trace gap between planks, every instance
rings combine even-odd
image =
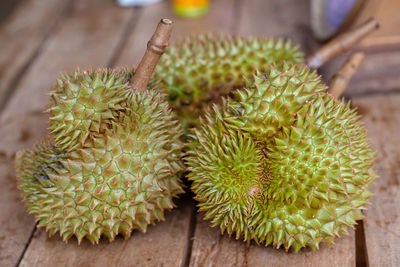
[[[190,215],[190,223],[187,236],[186,245],[182,262],[181,267],[189,267],[190,265],[190,260],[192,251],[194,235],[195,235],[195,231],[197,220],[196,218],[197,210],[196,206],[197,202],[193,200],[194,195],[190,190],[188,187],[186,190],[186,195],[189,195],[190,198],[193,203],[192,212]]]
[[[136,16],[136,10],[140,10],[140,8],[134,8],[132,12],[131,17],[128,21],[121,35],[119,42],[114,50],[113,54],[107,65],[108,69],[114,67],[116,60],[120,54],[122,49],[126,43],[129,36],[133,31],[136,22],[139,16]],[[61,20],[61,17],[56,24],[48,34],[43,42],[31,59],[29,60],[24,68],[18,76],[22,77],[23,75],[32,63],[39,55],[43,48],[42,46],[46,41],[58,27],[59,23],[61,23],[62,19],[66,18],[69,13],[71,12],[72,8],[72,2],[75,0],[71,0],[67,10]],[[16,265],[19,266],[28,248],[37,229],[37,223],[35,223],[33,229]],[[9,90],[7,96],[8,97],[4,99],[5,101],[12,96],[15,90]],[[16,84],[13,88],[17,88],[18,84]],[[0,108],[0,116],[2,111]]]
[[[366,243],[364,227],[364,223],[363,220],[359,220],[361,221],[357,221],[357,223],[355,231],[355,239],[356,245],[355,243],[356,251],[356,267],[364,267],[368,266],[368,257]]]
[[[395,94],[382,94],[369,96],[365,96],[352,98],[352,106],[357,108],[358,114],[362,116],[362,119],[368,132],[368,136],[373,148],[377,153],[375,159],[374,168],[379,177],[371,186],[372,192],[374,194],[370,200],[372,204],[367,206],[368,210],[365,213],[365,218],[363,221],[363,226],[366,249],[366,264],[372,267],[377,266],[397,266],[400,262],[400,237],[398,234],[400,231],[400,214],[398,208],[400,204],[400,181],[399,177],[400,173],[399,168],[400,157],[399,148],[400,140],[397,134],[400,123],[399,109],[400,97],[396,92]]]
[[[37,228],[37,223],[35,223],[32,230],[27,242],[25,245],[25,246],[15,266],[18,267],[20,264],[32,240]]]
[[[20,194],[16,189],[13,165],[13,156],[16,150],[32,145],[33,141],[38,139],[45,134],[45,116],[40,115],[46,99],[43,89],[50,87],[42,84],[55,82],[51,77],[56,75],[54,66],[63,63],[55,70],[68,70],[78,62],[84,62],[85,54],[97,56],[91,63],[97,66],[102,66],[105,58],[112,53],[116,40],[110,41],[106,39],[101,45],[92,40],[106,35],[97,33],[89,39],[85,37],[80,39],[70,38],[80,33],[89,21],[85,20],[85,13],[77,14],[89,1],[82,1],[75,8],[73,17],[69,17],[69,22],[75,22],[78,14],[82,20],[80,24],[74,24],[75,31],[65,32],[65,24],[59,24],[60,28],[52,32],[50,40],[40,46],[44,49],[33,62],[21,79],[22,80],[10,101],[6,110],[4,110],[1,117],[4,124],[1,128],[2,140],[2,148],[0,156],[1,161],[2,185],[1,189],[4,208],[1,209],[1,220],[4,224],[1,232],[0,243],[1,247],[0,252],[2,265],[13,265],[17,263],[22,251],[24,251],[29,239],[36,231],[31,230],[34,225],[32,216],[28,216],[23,206],[20,202]],[[114,6],[113,23],[117,24],[115,36],[121,32],[117,25],[126,22],[131,11],[118,9],[119,16],[115,16],[116,7]],[[101,55],[95,53],[89,54],[93,50],[98,52],[100,50],[92,49],[88,52],[83,53],[78,50],[87,44],[110,49]],[[62,57],[59,52],[59,47],[66,47],[61,53],[78,51],[77,55]],[[104,22],[96,28],[103,27],[109,29],[107,19],[103,19],[96,22]],[[18,115],[14,114],[10,118],[5,117],[4,111],[10,112],[19,111]],[[19,103],[21,99],[28,98],[23,106]],[[96,5],[104,6],[105,0],[100,3],[96,1]],[[58,44],[54,45],[54,38],[59,38]],[[32,95],[38,95],[39,97],[32,101]],[[65,39],[60,43],[60,34]],[[11,43],[20,39],[9,39]],[[60,2],[51,6],[53,7],[65,2]],[[26,9],[20,15],[24,17]],[[41,108],[32,108],[35,104]],[[16,225],[10,222],[17,220]],[[17,233],[11,232],[19,229]]]

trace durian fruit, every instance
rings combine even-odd
[[[181,159],[183,144],[180,140],[183,133],[181,126],[173,114],[165,97],[158,88],[146,87],[150,73],[143,77],[143,69],[152,71],[160,55],[152,53],[153,45],[163,48],[170,35],[164,33],[164,40],[156,34],[172,26],[170,21],[161,21],[144,57],[136,72],[124,69],[118,70],[77,71],[70,75],[61,75],[54,88],[50,90],[51,101],[49,106],[51,134],[42,142],[32,149],[18,152],[16,159],[17,178],[29,212],[34,214],[39,226],[46,228],[50,235],[58,232],[65,241],[75,235],[79,242],[85,237],[93,243],[98,243],[102,235],[112,241],[118,233],[128,238],[134,228],[145,232],[148,225],[164,219],[164,211],[173,208],[173,198],[183,192],[181,178],[184,167]],[[144,87],[136,87],[138,80]]]
[[[237,90],[231,98],[224,98],[220,105],[215,104],[208,108],[200,123],[200,127],[194,130],[187,148],[188,154],[186,159],[189,171],[188,178],[193,182],[192,186],[200,211],[205,212],[205,219],[211,220],[211,226],[218,226],[220,230],[248,242],[253,241],[278,248],[282,246],[287,250],[292,248],[296,251],[307,246],[314,250],[319,248],[321,242],[333,243],[334,238],[347,233],[347,227],[354,227],[355,221],[363,218],[361,213],[372,193],[367,189],[376,176],[372,169],[374,153],[371,149],[366,136],[366,132],[355,111],[350,106],[326,93],[326,87],[315,72],[302,65],[283,64],[271,67],[265,72],[255,72],[253,79],[243,79],[244,88]]]
[[[155,79],[161,83],[168,97],[169,102],[185,129],[198,127],[198,118],[209,104],[219,102],[222,96],[228,95],[235,89],[243,87],[244,77],[251,78],[256,70],[265,71],[269,70],[272,63],[280,67],[284,62],[291,63],[300,63],[304,61],[302,53],[288,41],[271,38],[245,38],[219,34],[206,34],[182,38],[168,48],[154,75]]]
[[[86,71],[82,72],[78,69],[71,75],[64,74],[57,80],[57,84],[48,92],[51,97],[51,101],[49,106],[50,120],[49,118],[50,130],[54,137],[56,143],[60,148],[70,150],[79,147],[84,146],[87,139],[92,138],[93,133],[97,133],[103,131],[107,128],[107,124],[115,123],[119,112],[124,111],[127,106],[130,91],[128,81],[134,73],[127,69],[123,69],[116,71],[103,70],[89,73]]]

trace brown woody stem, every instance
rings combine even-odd
[[[147,49],[137,68],[133,77],[130,83],[132,88],[140,92],[145,91],[148,83],[159,60],[161,56],[165,51],[168,45],[168,41],[170,37],[173,25],[172,21],[168,19],[161,19],[153,35],[149,41],[147,45]]]
[[[335,38],[319,49],[315,52],[308,56],[306,61],[308,66],[312,68],[318,68],[335,56],[346,51],[352,47],[356,44],[362,39],[374,30],[379,28],[379,23],[373,18],[371,18],[363,24],[357,28],[349,32],[342,34]]]
[[[355,73],[363,60],[365,55],[361,52],[358,52],[353,55],[345,62],[341,68],[332,78],[329,84],[329,87],[328,92],[336,98],[340,97],[340,96],[346,89],[352,77]]]

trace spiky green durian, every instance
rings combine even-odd
[[[298,63],[303,62],[303,55],[288,41],[261,38],[246,38],[217,34],[207,34],[194,36],[182,39],[168,48],[154,75],[155,80],[161,81],[162,86],[168,96],[169,103],[186,129],[198,126],[198,119],[207,105],[211,103],[220,101],[221,97],[227,95],[234,89],[244,86],[244,77],[251,79],[255,70],[266,71],[270,69],[272,63],[280,67],[284,62],[291,63]]]
[[[119,71],[112,71],[106,70],[91,72],[83,71],[82,73],[79,69],[71,75],[63,74],[57,81],[57,83],[49,92],[51,99],[48,110],[51,116],[49,120],[50,128],[55,140],[55,144],[61,148],[66,149],[72,149],[84,145],[86,140],[92,136],[92,133],[97,133],[103,131],[107,124],[114,123],[118,112],[124,110],[129,92],[128,85],[128,80],[131,75],[127,69],[123,69]]]
[[[257,243],[272,244],[276,247],[284,246],[287,251],[291,247],[296,251],[305,246],[318,249],[320,242],[332,243],[335,237],[346,234],[348,227],[354,227],[355,221],[361,219],[361,212],[371,194],[368,188],[376,176],[372,169],[374,152],[370,148],[365,131],[354,110],[326,93],[325,87],[315,73],[310,72],[304,67],[285,66],[273,68],[265,74],[257,73],[252,81],[244,85],[246,89],[238,90],[232,99],[224,99],[221,105],[215,105],[207,111],[199,129],[195,129],[188,150],[189,179],[193,181],[192,189],[195,193],[201,211],[205,212],[205,219],[211,220],[211,225],[248,242],[254,239]]]
[[[126,71],[99,70],[86,72],[77,71],[72,75],[63,75],[51,93],[53,100],[50,111],[61,115],[50,118],[55,141],[50,137],[33,149],[19,152],[16,161],[19,185],[22,191],[29,212],[34,214],[40,226],[45,228],[52,235],[58,231],[65,241],[75,234],[79,242],[85,237],[96,244],[102,235],[112,240],[119,234],[129,237],[134,228],[145,232],[148,225],[164,219],[164,210],[173,208],[172,198],[183,192],[180,179],[184,168],[181,160],[183,144],[180,140],[182,133],[180,125],[173,115],[163,94],[154,89],[139,93],[128,86],[127,81],[133,74]],[[60,137],[62,135],[74,137],[68,139]]]

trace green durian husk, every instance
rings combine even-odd
[[[50,115],[49,122],[49,129],[53,136],[55,144],[59,147],[65,150],[71,150],[85,146],[86,141],[92,138],[94,134],[104,131],[108,126],[116,121],[119,113],[125,111],[129,95],[131,91],[128,84],[129,80],[133,76],[133,71],[128,69],[119,69],[115,70],[105,69],[101,69],[93,71],[82,71],[78,69],[72,74],[63,74],[57,81],[56,85],[49,91],[50,99],[50,103],[48,107],[48,111]]]
[[[144,92],[133,91],[126,84],[126,79],[133,74],[123,70],[125,77],[120,77],[121,73],[105,70],[92,72],[76,72],[70,76],[63,76],[59,86],[50,93],[58,100],[51,104],[51,112],[57,109],[61,109],[60,113],[75,115],[80,118],[70,105],[62,104],[77,98],[74,104],[79,103],[79,96],[94,94],[101,87],[102,94],[95,97],[107,95],[115,98],[109,101],[113,107],[111,116],[102,116],[110,110],[102,109],[102,103],[109,102],[101,98],[98,103],[90,107],[101,115],[98,120],[91,121],[90,125],[97,124],[95,128],[79,125],[75,128],[69,127],[77,123],[73,121],[53,118],[50,122],[57,130],[53,130],[54,140],[52,135],[31,150],[20,151],[16,159],[17,177],[28,211],[34,215],[40,227],[45,227],[51,236],[58,232],[66,242],[75,235],[79,243],[85,238],[96,244],[103,235],[111,241],[119,234],[128,238],[133,230],[146,231],[148,225],[164,219],[164,211],[174,208],[173,198],[183,192],[181,179],[184,168],[182,160],[183,144],[180,140],[183,133],[182,128],[170,109],[164,95],[155,89],[150,88]],[[66,142],[61,138],[56,138],[62,133],[67,136],[79,136]],[[77,91],[70,84],[82,84]],[[83,136],[84,131],[90,132]],[[116,93],[122,90],[127,92]]]
[[[192,186],[200,211],[204,212],[204,217],[224,232],[248,242],[253,241],[278,248],[282,246],[287,250],[291,248],[296,251],[303,247],[318,249],[321,242],[332,243],[335,237],[347,234],[347,228],[354,226],[371,195],[368,187],[377,176],[372,169],[374,154],[366,137],[366,133],[355,111],[341,101],[335,99],[326,93],[326,87],[315,72],[310,72],[306,66],[285,64],[271,68],[265,73],[257,72],[252,81],[246,81],[243,89],[238,89],[231,98],[223,98],[222,103],[208,108],[197,129],[193,130],[187,149],[188,178],[193,182]]]
[[[256,70],[264,72],[271,69],[272,64],[280,66],[286,63],[302,63],[304,59],[302,54],[297,47],[292,45],[290,41],[285,41],[281,39],[267,38],[245,38],[219,34],[207,34],[183,38],[170,46],[157,66],[153,79],[160,82],[160,86],[168,96],[168,101],[188,134],[188,129],[199,127],[199,117],[203,114],[206,107],[212,103],[220,103],[222,97],[231,94],[235,89],[242,88],[247,79],[252,80]]]

